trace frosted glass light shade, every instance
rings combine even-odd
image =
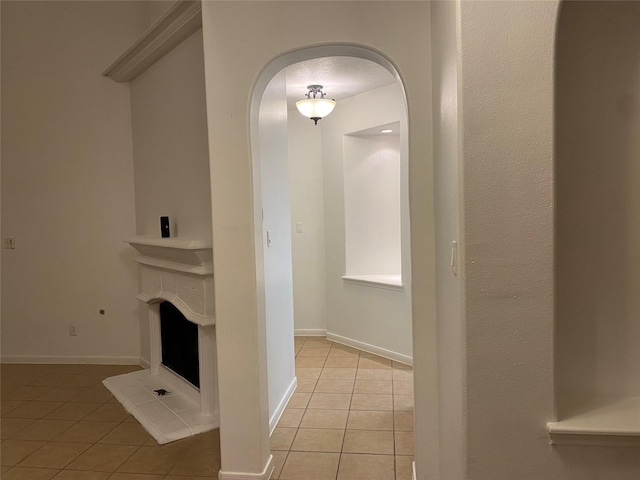
[[[324,98],[306,98],[296,102],[296,106],[299,112],[306,117],[313,119],[317,118],[320,119],[330,114],[336,106],[336,101]]]

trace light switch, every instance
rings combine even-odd
[[[4,237],[4,248],[7,249],[15,249],[15,236]]]
[[[296,222],[295,226],[296,232],[297,233],[303,233],[303,222]]]

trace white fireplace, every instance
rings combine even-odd
[[[135,259],[139,266],[140,283],[137,298],[148,305],[150,329],[150,369],[108,378],[103,383],[123,405],[160,444],[166,443],[219,427],[217,384],[212,247],[211,242],[176,237],[164,238],[140,236],[124,240],[141,254]],[[197,345],[199,369],[199,388],[164,365],[162,361],[160,306],[161,302],[169,302],[190,322],[197,325]]]

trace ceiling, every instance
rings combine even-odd
[[[380,65],[371,61],[353,57],[339,56],[314,59],[302,62],[290,66],[285,69],[288,108],[294,108],[296,101],[302,99],[306,93],[308,85],[317,84],[323,85],[327,98],[338,100],[388,85],[396,82],[392,74]]]

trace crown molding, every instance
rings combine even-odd
[[[171,7],[152,25],[143,33],[141,37],[102,73],[103,76],[110,78],[117,82],[130,82],[136,78],[202,26],[201,7],[201,1],[182,0],[177,2]]]

